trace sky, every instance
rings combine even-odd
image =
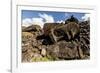
[[[43,28],[44,23],[55,23],[53,22],[59,23],[63,22],[67,19],[72,15],[78,19],[80,21],[84,20],[84,21],[89,19],[89,14],[85,13],[81,13],[69,12],[60,12],[46,11],[41,11],[27,10],[22,10],[22,17],[21,15],[22,21],[22,26],[29,26],[33,24],[35,24],[39,25]]]

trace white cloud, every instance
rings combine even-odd
[[[90,14],[85,14],[82,18],[83,21],[85,21],[89,20],[90,16]]]
[[[43,18],[46,23],[52,22],[50,23],[54,22],[54,20],[53,16],[45,14],[46,13],[43,14],[39,13],[40,18]]]
[[[43,25],[44,23],[42,18],[25,18],[24,20],[23,18],[22,25],[22,26],[26,26],[27,27],[31,25],[40,25],[42,29],[43,27]]]
[[[40,25],[42,29],[44,24],[44,23],[42,18],[32,18],[32,23],[36,25]]]
[[[23,18],[22,25],[22,26],[26,26],[26,27],[32,24],[32,20],[29,18],[25,18],[24,20]]]
[[[23,19],[22,24],[22,26],[27,26],[25,27],[32,25],[40,25],[41,27],[42,29],[44,24],[45,23],[49,23],[49,22],[53,23],[54,21],[54,20],[53,16],[45,14],[46,13],[42,14],[39,13],[38,16],[40,17],[34,18],[27,18]]]
[[[58,23],[66,23],[62,20],[58,21],[56,22]]]

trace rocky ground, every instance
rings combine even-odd
[[[83,21],[85,22],[80,22],[79,24],[80,30],[80,34],[78,34],[78,38],[75,38],[71,40],[67,41],[63,39],[58,41],[54,43],[52,43],[52,38],[44,36],[45,33],[44,32],[39,25],[32,25],[28,27],[22,27],[22,62],[32,62],[47,61],[52,61],[67,60],[78,60],[89,59],[90,57],[90,25],[89,21]]]

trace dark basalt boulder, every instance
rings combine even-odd
[[[82,49],[84,55],[86,56],[90,56],[90,24],[89,26],[90,22],[88,21],[83,21],[85,22],[80,22],[80,40],[81,44],[80,45]]]
[[[56,58],[63,59],[68,59],[66,60],[71,59],[82,59],[84,56],[82,50],[78,47],[80,46],[73,43],[64,41],[61,41],[53,45],[48,47],[47,52],[47,53],[53,57],[55,60]]]

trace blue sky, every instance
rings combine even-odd
[[[27,24],[31,23],[32,20],[34,24],[37,20],[38,21],[42,24],[42,22],[51,22],[49,21],[54,22],[61,22],[62,20],[62,22],[69,18],[71,15],[75,15],[73,16],[75,17],[80,21],[83,19],[85,19],[87,13],[82,13],[68,12],[60,12],[46,11],[41,11],[27,10],[22,10],[22,18],[24,25],[26,22],[30,22]]]

